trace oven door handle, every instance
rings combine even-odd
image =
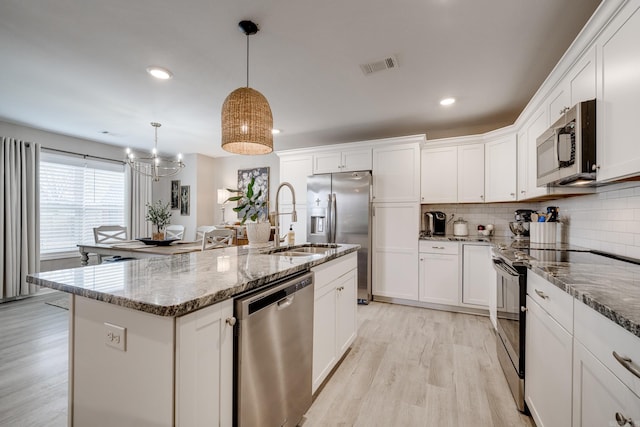
[[[492,259],[494,266],[494,267],[499,273],[501,272],[513,277],[520,277],[519,273],[511,268],[502,261],[499,259],[494,258]]]

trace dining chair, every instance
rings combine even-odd
[[[184,235],[185,230],[185,226],[183,225],[179,225],[175,224],[177,225],[170,225],[166,226],[165,231],[165,239],[178,239],[182,240]]]
[[[232,246],[234,234],[235,234],[233,230],[223,229],[215,229],[210,231],[204,232],[203,236],[202,245],[202,251],[210,249]]]
[[[118,225],[103,225],[105,226],[94,227],[93,230],[95,243],[103,244],[120,243],[128,241],[127,232],[127,227]],[[119,256],[115,256],[104,260],[105,261],[110,261],[123,260],[125,259]],[[103,261],[102,255],[98,254],[98,262],[100,265]]]
[[[207,232],[212,231],[217,229],[218,228],[214,226],[210,226],[204,225],[202,226],[198,226],[196,230],[196,241],[202,240],[203,238],[204,233]]]

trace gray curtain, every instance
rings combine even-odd
[[[151,225],[145,220],[146,214],[146,204],[152,202],[152,178],[139,173],[135,171],[129,166],[127,166],[127,187],[130,209],[127,217],[127,221],[129,233],[129,238],[132,239],[151,236]]]
[[[39,287],[26,283],[26,274],[38,272],[40,268],[39,207],[39,167],[40,145],[17,140],[10,138],[0,137],[2,144],[0,155],[0,186],[3,207],[0,211],[0,270],[2,274],[2,288],[0,292],[0,300],[30,295],[37,291]]]

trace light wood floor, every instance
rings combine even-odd
[[[372,302],[369,306],[358,306],[359,335],[350,352],[319,394],[307,414],[303,427],[326,426],[477,426],[534,426],[530,419],[517,411],[496,358],[493,335],[488,318]],[[67,355],[68,311],[44,304],[44,300],[58,299],[57,293],[0,305],[0,426],[62,427],[67,423]]]
[[[358,308],[359,324],[358,337],[350,352],[319,394],[307,414],[303,427],[322,426],[510,426],[534,426],[532,420],[518,412],[497,359],[495,351],[495,340],[489,318],[381,303],[372,303]]]

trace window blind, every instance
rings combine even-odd
[[[116,163],[50,153],[42,153],[40,165],[40,220],[41,258],[51,258],[68,253],[77,253],[77,244],[83,242],[94,242],[93,228],[102,225],[125,225],[125,184],[124,165]]]

